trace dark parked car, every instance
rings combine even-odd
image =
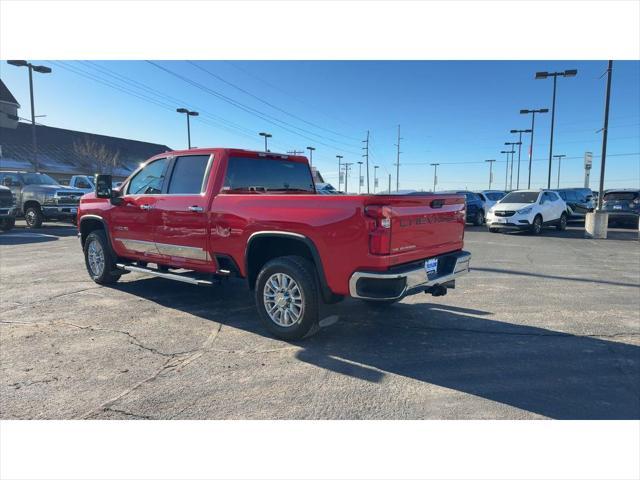
[[[0,185],[0,230],[7,231],[12,229],[15,224],[15,218],[17,211],[15,198],[10,189]]]
[[[566,188],[552,190],[558,193],[560,197],[564,200],[567,206],[568,218],[584,218],[587,212],[592,211],[595,207],[595,202],[593,192],[587,188]]]
[[[640,216],[640,189],[617,189],[605,191],[603,198],[603,210],[609,213],[609,224],[623,224],[628,225],[634,228],[638,228],[638,224]]]
[[[460,190],[461,191],[451,191],[437,192],[440,193],[459,194],[465,196],[466,202],[466,222],[471,223],[476,226],[479,226],[483,224],[485,220],[484,204],[482,200],[477,194],[473,192]]]

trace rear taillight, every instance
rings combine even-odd
[[[364,211],[366,216],[373,220],[369,222],[369,250],[372,255],[386,255],[390,254],[391,248],[391,219],[389,207],[380,205],[371,205],[365,207]]]

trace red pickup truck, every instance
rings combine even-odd
[[[378,303],[392,303],[410,294],[421,292],[442,295],[455,286],[455,278],[469,270],[470,254],[462,250],[465,218],[465,199],[459,195],[321,195],[316,193],[308,161],[305,157],[234,149],[214,148],[169,152],[155,156],[140,166],[118,189],[113,189],[110,175],[96,175],[96,192],[83,196],[78,209],[78,227],[88,273],[99,284],[113,283],[130,270],[204,286],[223,277],[236,276],[246,279],[253,290],[259,315],[273,335],[290,340],[306,337],[318,330],[320,302],[333,303],[347,296]]]

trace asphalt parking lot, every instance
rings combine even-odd
[[[472,252],[472,271],[445,297],[413,296],[385,310],[373,309],[352,299],[326,309],[324,315],[336,321],[314,337],[294,344],[272,339],[257,320],[252,296],[242,281],[232,280],[212,288],[191,286],[131,273],[113,288],[98,286],[89,280],[73,226],[50,224],[33,233],[20,222],[14,231],[0,234],[0,417],[6,419],[529,419],[544,418],[571,419],[640,418],[640,245],[637,231],[613,230],[608,241],[583,239],[580,224],[560,233],[549,229],[541,236],[489,234],[484,228],[468,227],[465,247]]]

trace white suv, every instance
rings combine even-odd
[[[495,204],[488,212],[486,216],[486,223],[490,233],[505,230],[527,230],[536,235],[540,233],[545,225],[555,225],[558,230],[565,230],[567,223],[567,208],[565,202],[554,192],[546,190],[522,190],[509,193]]]

